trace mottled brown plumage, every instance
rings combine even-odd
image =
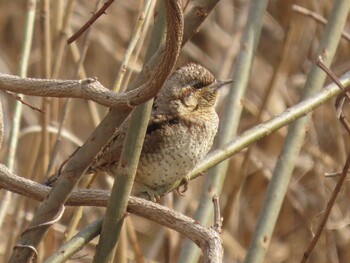
[[[154,101],[153,108],[143,146],[133,189],[133,195],[140,196],[148,195],[153,200],[158,189],[171,187],[175,181],[186,177],[187,173],[207,154],[211,147],[218,128],[219,119],[215,110],[217,95],[217,89],[229,82],[217,82],[212,74],[200,65],[190,64],[177,70],[171,75],[162,88]],[[96,158],[89,171],[106,172],[111,175],[115,174],[127,129],[127,119],[116,132],[110,141]]]

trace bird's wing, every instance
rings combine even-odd
[[[160,152],[162,147],[166,147],[167,142],[165,141],[170,138],[174,135],[176,130],[173,126],[179,124],[179,119],[177,116],[161,115],[155,115],[150,117],[150,119],[147,130],[144,142],[143,151],[141,151],[145,154],[151,154],[155,153]]]
[[[117,130],[110,140],[100,152],[96,157],[89,169],[88,172],[99,171],[108,171],[109,168],[114,165],[118,165],[118,163],[121,153],[123,145],[123,144],[126,134],[129,121],[128,117]]]
[[[142,153],[155,153],[160,151],[160,148],[164,146],[164,139],[171,137],[174,130],[171,126],[179,124],[179,120],[176,116],[158,115],[152,115],[150,118],[144,142]],[[90,172],[97,171],[108,171],[112,165],[118,165],[118,164],[127,130],[129,119],[127,119],[120,127],[113,136],[103,149],[97,156],[88,171]]]

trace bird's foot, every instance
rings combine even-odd
[[[137,197],[152,201],[153,202],[157,202],[159,201],[161,196],[155,190],[148,186],[144,184],[141,185],[136,182],[136,181],[134,182],[133,193],[131,193]]]
[[[45,179],[42,183],[44,185],[48,186],[53,187],[56,182],[58,179],[60,175],[59,173],[56,173],[52,175]]]
[[[190,179],[187,175],[185,176],[181,179],[181,184],[177,189],[176,187],[176,191],[180,194],[178,195],[184,196],[184,194],[188,189],[189,184],[190,180]],[[182,187],[183,185],[183,189],[179,189]]]

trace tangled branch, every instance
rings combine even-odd
[[[182,214],[168,208],[149,201],[131,196],[128,205],[128,212],[138,215],[170,228],[186,236],[198,245],[202,250],[206,262],[221,262],[223,254],[221,241],[219,233],[213,229],[204,227],[194,220]],[[11,173],[5,165],[0,164],[0,187],[15,193],[20,194],[38,201],[43,201],[50,192],[51,188]],[[93,206],[106,207],[109,196],[109,191],[103,190],[79,189],[72,192],[65,205],[74,206]]]

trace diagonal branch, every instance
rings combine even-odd
[[[59,179],[46,198],[39,206],[29,226],[30,231],[25,231],[18,242],[10,258],[10,262],[28,262],[33,255],[33,250],[28,247],[36,248],[44,237],[49,227],[45,222],[51,221],[58,213],[83,174],[100,150],[108,141],[115,131],[115,127],[121,124],[121,123],[131,111],[130,102],[142,103],[155,96],[170,74],[175,63],[181,47],[183,30],[183,16],[181,10],[177,9],[178,3],[171,0],[166,0],[167,30],[166,43],[164,49],[160,51],[161,57],[159,62],[154,68],[148,80],[138,88],[126,93],[128,98],[132,98],[131,101],[125,101],[122,103],[124,107],[119,111],[111,111],[95,131],[84,144],[69,161],[66,166]],[[107,127],[109,129],[102,129]]]
[[[71,184],[75,185],[77,183],[70,180],[77,180],[73,177],[80,177],[86,168],[100,149],[104,146],[115,131],[115,129],[126,117],[130,113],[130,109],[128,109],[123,111],[111,110],[103,120],[98,127],[88,139],[86,143],[82,146],[73,158],[69,162],[70,167],[65,169],[66,177],[55,184],[55,188],[60,185],[60,189],[64,193],[67,191],[66,186],[70,187],[69,192],[73,188]],[[219,1],[220,0],[208,0],[206,1],[200,1],[196,2],[192,9],[188,12],[185,18],[186,26],[184,33],[183,45],[197,32],[200,25]],[[130,89],[137,87],[146,82],[147,77],[154,67],[159,64],[160,59],[164,54],[164,48],[162,48],[157,51],[144,68],[145,70],[140,73],[136,81],[131,85]],[[60,208],[61,199],[66,199],[66,194],[59,195],[59,191],[56,190],[57,205],[54,203],[53,207],[47,211],[46,217],[54,217]],[[47,205],[48,199],[43,202]],[[169,64],[166,61],[163,66]],[[69,172],[70,176],[67,176]],[[14,261],[16,261],[16,256]]]
[[[149,81],[145,85],[146,77],[156,65],[163,65],[166,69],[169,65],[173,52],[169,52],[169,47],[163,46],[147,64],[145,71],[141,72],[138,78],[131,88],[132,92],[117,94],[103,86],[96,78],[89,78],[81,80],[62,80],[48,79],[26,78],[21,78],[17,76],[0,73],[0,89],[28,95],[49,97],[74,98],[79,98],[91,100],[105,106],[118,109],[130,109],[130,106],[136,106],[154,97],[157,92],[155,83],[158,77],[162,80],[164,76],[161,72],[163,68],[159,68],[153,72]],[[194,6],[190,9],[185,18],[186,22],[182,44],[183,46],[197,31],[201,24],[218,2],[218,0],[209,0],[211,1],[196,2]],[[169,30],[177,30],[174,26],[177,23],[173,23]],[[135,86],[142,86],[134,90]],[[164,59],[159,61],[160,56]]]
[[[97,19],[104,14],[106,14],[106,11],[110,5],[115,1],[113,0],[108,0],[108,1],[104,3],[104,4],[88,21],[73,35],[67,40],[67,44],[70,44],[80,37],[84,32],[88,30]]]
[[[204,227],[194,220],[168,208],[146,200],[134,197],[130,197],[127,210],[132,213],[143,217],[170,228],[186,236],[198,245],[202,250],[206,262],[221,262],[223,254],[222,246],[220,236],[214,229]],[[42,201],[49,193],[50,187],[38,183],[11,173],[5,165],[0,164],[0,187],[8,190],[28,197],[35,200]],[[110,192],[105,190],[94,190],[83,189],[73,191],[69,199],[67,200],[66,205],[77,206],[95,206],[106,207]]]

